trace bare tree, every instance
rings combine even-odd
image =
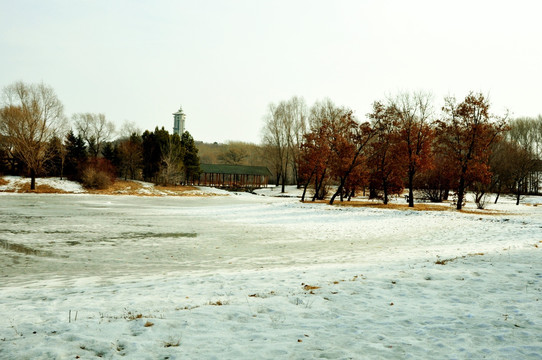
[[[295,96],[287,101],[282,101],[277,104],[270,104],[268,109],[263,130],[263,144],[268,150],[268,157],[272,165],[277,170],[277,177],[280,177],[282,185],[282,192],[285,192],[285,185],[289,177],[289,169],[291,169],[297,183],[298,179],[298,166],[303,135],[306,131],[307,113],[306,105],[303,99]]]
[[[136,134],[137,136],[141,136],[142,132],[140,128],[138,127],[137,126],[135,122],[131,121],[125,120],[122,125],[120,129],[118,134],[121,139],[127,139],[131,137],[132,135]]]
[[[308,120],[310,129],[312,130],[320,128],[325,121],[332,124],[341,119],[345,115],[350,111],[347,108],[335,105],[331,99],[327,98],[320,101],[316,101],[310,109]]]
[[[110,140],[116,128],[112,122],[107,120],[104,114],[83,113],[73,114],[73,119],[76,129],[81,136],[87,143],[89,151],[94,158],[97,158],[100,153],[103,144]]]
[[[539,115],[537,118],[524,117],[513,120],[510,124],[510,130],[507,135],[508,139],[516,144],[523,150],[531,155],[534,167],[542,161],[542,116]],[[539,193],[540,176],[539,172],[534,169],[532,169],[523,182],[523,186],[525,187],[527,192],[535,193]]]
[[[15,156],[23,162],[29,170],[31,178],[31,190],[35,190],[35,177],[41,169],[50,152],[47,151],[48,143],[55,135],[59,136],[66,127],[66,120],[63,107],[53,88],[42,83],[36,84],[27,84],[23,82],[16,82],[3,89],[2,109],[0,109],[0,133],[8,143]]]
[[[288,133],[285,122],[284,124],[283,106],[278,106],[274,104],[270,104],[268,108],[268,112],[265,118],[265,122],[263,130],[263,142],[264,146],[267,150],[267,156],[274,169],[275,169],[278,183],[279,177],[282,181],[282,192],[285,192],[285,184],[288,173],[287,169],[289,160],[288,143]]]
[[[229,142],[223,150],[218,156],[218,160],[226,164],[240,165],[248,158],[249,154],[246,144],[239,142]]]
[[[303,137],[307,132],[307,107],[303,98],[294,96],[284,104],[284,111],[285,123],[287,134],[287,143],[289,155],[289,160],[293,175],[297,185],[300,186],[301,182],[299,176],[298,164],[299,164],[301,153],[301,146],[303,142]]]

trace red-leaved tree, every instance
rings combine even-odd
[[[404,93],[399,94],[396,98],[391,100],[390,106],[393,106],[397,119],[399,151],[404,155],[403,161],[404,161],[406,168],[407,187],[409,188],[408,204],[409,208],[414,206],[414,198],[413,191],[415,178],[418,174],[430,169],[432,165],[433,158],[431,148],[432,142],[434,138],[434,131],[431,122],[432,109],[431,102],[432,97],[429,93],[420,92],[412,94]]]
[[[457,193],[457,210],[462,210],[466,189],[475,181],[486,183],[490,181],[491,176],[489,165],[490,145],[499,140],[499,136],[506,128],[505,118],[495,116],[489,113],[489,101],[481,94],[475,94],[471,92],[459,105],[454,98],[449,97],[445,99],[445,104],[443,108],[443,118],[437,122],[437,128],[438,144],[444,155],[444,159],[452,177],[451,182]]]
[[[390,194],[400,194],[403,190],[403,177],[405,166],[406,153],[404,147],[401,146],[398,116],[395,108],[391,106],[386,106],[380,102],[373,103],[373,112],[367,115],[372,121],[372,127],[374,132],[374,136],[370,144],[370,155],[368,163],[370,170],[370,186],[372,193],[379,189],[382,193],[383,204],[388,204]]]
[[[349,184],[352,188],[352,174],[361,179],[358,175],[360,167],[364,166],[366,162],[366,154],[367,146],[375,133],[368,122],[359,123],[355,120],[351,111],[344,115],[337,121],[331,123],[328,129],[329,134],[328,137],[330,144],[330,164],[331,176],[339,183],[336,191],[331,198],[329,203],[331,206],[336,198],[339,194],[341,202],[343,199],[345,185]]]

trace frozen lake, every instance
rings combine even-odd
[[[515,207],[505,202],[497,207],[498,216],[448,212],[418,212],[361,208],[331,207],[320,204],[301,204],[295,199],[265,197],[245,194],[207,197],[143,197],[129,196],[0,194],[0,311],[6,319],[0,328],[0,358],[73,358],[77,356],[148,358],[418,358],[428,356],[432,358],[541,358],[542,302],[542,206]],[[79,315],[75,322],[71,311]]]
[[[153,197],[43,194],[39,195],[2,195],[0,211],[0,244],[5,250],[0,257],[4,281],[24,275],[24,279],[46,279],[52,276],[117,276],[201,270],[206,271],[335,263],[370,263],[387,260],[392,253],[393,260],[447,256],[458,251],[488,251],[495,248],[514,247],[530,237],[523,220],[529,214],[501,217],[488,217],[443,213],[420,213],[370,209],[334,208],[323,205],[301,204],[294,199],[267,198],[249,195],[206,197]],[[483,240],[498,236],[499,242]]]

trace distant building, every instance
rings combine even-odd
[[[185,130],[185,122],[186,116],[183,112],[181,106],[178,111],[175,113],[173,113],[174,117],[174,121],[173,132],[174,134],[178,134],[181,137]]]
[[[230,188],[241,188],[252,189],[264,187],[267,187],[269,178],[271,174],[267,167],[261,166],[234,165],[228,164],[200,164],[200,169],[199,180],[197,181],[197,185]]]

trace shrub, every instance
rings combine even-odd
[[[98,170],[92,167],[87,167],[83,172],[81,180],[84,187],[94,189],[105,189],[109,187],[112,183],[109,174],[101,170]]]

